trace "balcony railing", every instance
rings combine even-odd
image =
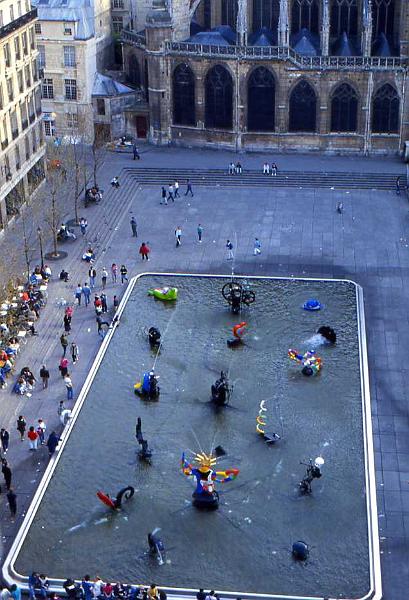
[[[35,114],[33,113],[34,114],[30,114],[29,117],[29,122],[32,123],[35,121]],[[41,113],[41,108],[40,111]]]
[[[129,30],[122,30],[120,36],[121,34],[121,41],[125,42],[129,42],[139,47],[145,47],[146,45],[146,37],[144,33],[139,33]]]
[[[286,60],[292,62],[295,66],[306,69],[353,70],[360,70],[373,69],[377,70],[390,69],[402,69],[408,67],[408,59],[397,57],[377,57],[355,56],[350,57],[336,56],[304,56],[287,47],[227,46],[209,45],[186,42],[165,42],[165,52],[172,55],[190,55],[206,57],[245,59],[267,59]],[[123,31],[123,40],[139,45],[134,36],[141,37],[133,32]]]
[[[19,133],[18,129],[13,129],[12,132],[12,136],[13,140],[17,138],[19,134]]]
[[[37,16],[37,8],[32,9],[32,10],[4,26],[0,27],[0,39],[2,39],[14,32],[18,30],[18,29],[34,20]]]
[[[29,120],[26,119],[22,120],[22,128],[23,130],[27,128],[28,126],[28,121]]]
[[[9,143],[7,138],[5,139],[1,142],[1,149],[3,150],[8,146],[8,142]]]

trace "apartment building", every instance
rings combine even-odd
[[[15,215],[23,202],[35,189],[44,178],[44,156],[45,150],[42,127],[40,85],[37,63],[37,51],[35,41],[35,25],[37,21],[37,10],[31,8],[29,0],[0,0],[0,217],[0,228],[4,228],[10,219]]]
[[[89,140],[93,140],[93,121],[92,90],[96,72],[111,62],[112,47],[110,0],[32,0],[38,11],[38,21],[35,26],[36,37],[42,80],[42,105],[45,137],[55,136],[60,137],[77,132],[82,135],[86,135]]]

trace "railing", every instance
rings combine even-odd
[[[125,42],[129,42],[140,47],[145,47],[146,45],[146,37],[144,33],[139,33],[129,30],[122,30],[120,36],[121,34],[121,41]]]
[[[12,138],[13,140],[17,138],[19,134],[19,130],[17,129],[13,129],[12,132]]]
[[[9,143],[7,138],[5,139],[1,142],[1,149],[3,150],[8,146],[8,142]]]
[[[0,27],[0,39],[1,39],[9,35],[23,26],[34,20],[37,16],[37,8],[32,9],[32,10],[4,26]]]
[[[309,69],[346,69],[350,70],[381,69],[398,69],[407,68],[409,59],[397,57],[378,57],[354,56],[350,57],[334,56],[303,56],[288,47],[227,46],[209,45],[187,42],[165,42],[165,51],[169,54],[179,54],[212,57],[219,57],[243,59],[267,59],[288,60],[299,67]],[[130,35],[127,41],[133,41]],[[125,32],[129,34],[134,32]]]

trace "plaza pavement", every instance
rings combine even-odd
[[[134,162],[130,155],[109,155],[101,172],[100,184],[106,191],[102,204],[81,211],[90,221],[87,237],[96,247],[99,292],[101,267],[125,262],[131,276],[145,270],[162,271],[230,273],[231,265],[226,259],[225,245],[227,237],[237,241],[235,268],[237,274],[335,277],[353,279],[364,287],[366,313],[376,462],[384,595],[389,600],[396,600],[406,595],[409,583],[409,412],[408,398],[409,314],[408,305],[409,251],[409,205],[405,196],[396,196],[394,192],[321,190],[249,189],[244,186],[238,189],[202,187],[196,189],[194,198],[182,198],[167,206],[159,206],[160,188],[138,187],[137,172],[121,176],[123,167],[168,167],[220,168],[237,159],[237,155],[221,152],[158,149],[147,146],[141,149],[143,160]],[[79,238],[75,243],[63,245],[69,257],[52,265],[56,276],[63,265],[72,275],[67,285],[54,278],[49,287],[49,300],[37,325],[39,336],[29,340],[18,359],[18,369],[27,364],[37,374],[44,359],[51,372],[50,387],[44,392],[39,383],[31,398],[12,396],[10,387],[0,393],[0,424],[11,432],[10,449],[7,457],[13,470],[13,484],[18,496],[18,519],[11,521],[4,492],[0,497],[0,520],[4,554],[8,548],[48,461],[46,448],[30,454],[27,442],[21,443],[14,427],[19,414],[25,415],[28,427],[41,417],[47,422],[48,432],[59,425],[57,410],[59,400],[66,397],[65,387],[57,369],[61,353],[59,338],[62,331],[63,309],[57,307],[55,300],[61,297],[72,301],[76,283],[87,281],[87,266],[79,260],[87,240]],[[334,157],[282,155],[274,157],[280,169],[303,170],[325,169],[342,172],[378,172],[405,173],[404,165],[397,159],[365,159]],[[76,398],[100,344],[93,308],[80,307],[74,311],[71,337],[80,347],[80,361],[71,370]],[[263,155],[239,155],[243,166],[256,169],[265,160]],[[137,254],[140,241],[147,241],[151,248],[150,263],[144,265]],[[124,286],[108,284],[108,302],[111,307],[114,293],[121,294]],[[129,219],[132,214],[137,217],[139,238],[132,238]],[[182,246],[176,250],[174,231],[177,224],[182,226]],[[254,258],[252,250],[255,235],[262,243],[262,255]],[[121,189],[110,189],[109,180],[115,174],[120,174]],[[203,244],[197,244],[196,228],[199,221],[204,227]],[[0,243],[12,248],[12,228]],[[339,201],[343,201],[344,211],[341,215],[335,209]]]

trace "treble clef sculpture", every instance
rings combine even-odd
[[[128,500],[134,496],[135,491],[134,487],[129,485],[118,492],[115,499],[112,499],[109,495],[101,491],[97,491],[97,496],[105,505],[114,510],[117,509],[121,509],[123,497]]]

